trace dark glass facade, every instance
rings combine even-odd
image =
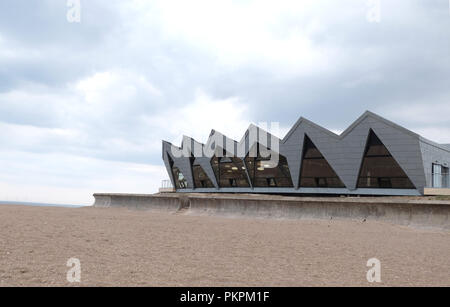
[[[188,188],[188,184],[187,181],[182,173],[179,169],[178,167],[174,166],[174,162],[170,156],[168,156],[168,160],[171,168],[172,173],[175,183],[175,188],[178,189],[184,189]]]
[[[283,155],[279,155],[278,163],[274,163],[268,158],[264,158],[260,151],[271,152],[265,147],[258,144],[256,148],[257,157],[252,157],[248,155],[243,159],[236,157],[220,157],[214,156],[211,160],[211,165],[220,188],[247,188],[251,187],[249,179],[254,187],[293,187],[287,159]],[[358,179],[357,188],[415,189],[413,184],[374,132],[370,130]],[[309,137],[305,135],[303,147],[299,186],[314,188],[345,188],[344,184]],[[195,188],[214,188],[213,184],[201,166],[196,164],[192,165],[193,159],[191,159],[192,171]],[[181,189],[189,188],[186,179],[178,167],[174,166],[173,160],[169,157],[176,188]]]
[[[185,178],[181,171],[177,167],[173,166],[172,169],[173,174],[175,182],[176,188],[179,189],[184,189],[188,188],[187,180]]]
[[[208,177],[204,170],[203,169],[200,165],[193,165],[192,170],[193,168],[193,175],[195,188],[213,188],[214,186],[212,182]]]
[[[290,173],[286,158],[283,156],[278,154],[278,163],[275,163],[270,160],[270,158],[263,158],[260,152],[262,150],[268,151],[268,149],[261,145],[258,145],[257,152],[257,157],[250,157],[248,154],[245,159],[245,163],[247,166],[249,173],[251,179],[254,187],[293,187]]]
[[[345,186],[343,183],[308,136],[305,135],[301,168],[300,183],[300,187],[309,187],[344,188]]]
[[[380,140],[372,130],[370,130],[364,156],[358,180],[358,188],[386,188],[409,189],[415,189],[415,188],[411,181]]]
[[[211,160],[211,164],[219,185],[219,187],[250,187],[244,164],[241,158],[233,157],[220,157],[214,156]]]

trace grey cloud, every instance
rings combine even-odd
[[[344,128],[348,122],[367,109],[383,114],[384,107],[399,104],[412,103],[433,105],[441,102],[441,97],[450,95],[449,81],[450,75],[450,46],[448,2],[442,1],[434,1],[426,4],[416,1],[410,5],[398,1],[383,8],[381,23],[368,23],[362,14],[346,20],[342,20],[338,11],[328,20],[322,20],[325,24],[321,30],[310,37],[318,47],[332,50],[336,48],[340,51],[332,56],[329,72],[280,80],[272,77],[270,71],[259,71],[254,67],[243,67],[235,73],[222,75],[218,82],[211,81],[209,89],[218,95],[232,95],[239,93],[249,102],[258,118],[292,123],[301,115],[311,118],[331,128]],[[416,123],[412,119],[403,123],[413,129]]]
[[[450,47],[448,4],[443,1],[427,1],[426,6],[418,1],[387,5],[380,24],[368,23],[365,19],[364,5],[346,3],[339,12],[316,11],[317,16],[301,19],[289,14],[275,26],[273,34],[282,37],[294,28],[303,31],[316,17],[322,26],[309,34],[313,46],[330,52],[329,67],[316,73],[299,71],[280,78],[274,71],[277,67],[251,61],[241,63],[236,67],[228,67],[219,61],[216,55],[193,41],[166,36],[156,17],[143,29],[135,29],[131,19],[136,17],[120,9],[120,1],[83,1],[82,24],[69,24],[65,19],[66,10],[65,1],[2,1],[0,5],[0,34],[5,40],[6,48],[37,51],[39,56],[29,58],[25,55],[8,61],[0,58],[0,92],[6,93],[15,90],[29,92],[29,83],[39,83],[57,97],[73,99],[70,87],[80,80],[102,71],[126,71],[143,76],[163,94],[159,98],[139,91],[132,100],[112,103],[99,114],[73,115],[70,110],[61,110],[56,102],[37,102],[31,107],[29,101],[16,102],[0,101],[0,121],[11,123],[53,128],[80,129],[87,139],[77,140],[55,138],[25,149],[31,151],[60,151],[112,160],[160,163],[160,152],[146,153],[147,145],[139,147],[142,142],[155,142],[168,137],[165,131],[148,131],[140,116],[158,114],[170,106],[185,106],[194,100],[196,88],[203,88],[211,95],[220,99],[238,96],[250,111],[247,116],[249,121],[278,121],[284,126],[291,126],[299,116],[305,116],[331,129],[344,128],[367,108],[383,115],[385,107],[404,103],[434,103],[449,95]],[[109,145],[115,139],[122,139],[136,145],[139,149],[129,150]],[[400,123],[412,129],[418,124],[411,118]],[[79,110],[83,110],[83,102],[75,99],[73,104],[80,104]]]

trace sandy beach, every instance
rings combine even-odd
[[[324,220],[309,220],[239,219],[151,212],[130,211],[126,209],[62,208],[15,206],[1,205],[0,210],[0,286],[284,286],[450,286],[450,232],[437,230],[419,229],[376,222]],[[368,259],[375,257],[381,261],[381,284],[369,284],[366,277]],[[81,261],[81,283],[71,284],[66,280],[67,260],[74,257]]]

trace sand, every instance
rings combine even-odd
[[[15,206],[0,206],[0,286],[247,286],[450,286],[450,232],[435,230],[418,229],[376,222],[349,221],[249,219],[238,219],[153,212],[142,212],[123,209],[71,208],[58,208]],[[381,262],[381,284],[368,283],[366,276],[368,258],[377,257]],[[67,281],[66,274],[69,269],[66,265],[67,260],[74,257],[81,261],[81,284],[72,284]]]

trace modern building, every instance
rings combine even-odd
[[[235,141],[213,130],[206,144],[200,143],[189,137],[184,137],[181,148],[163,140],[162,156],[171,181],[177,192],[183,192],[309,194],[378,195],[422,195],[428,191],[450,191],[444,189],[449,188],[450,145],[438,144],[377,115],[367,111],[342,133],[338,135],[304,118],[300,118],[283,139],[279,139],[258,127],[251,125],[240,142]]]

